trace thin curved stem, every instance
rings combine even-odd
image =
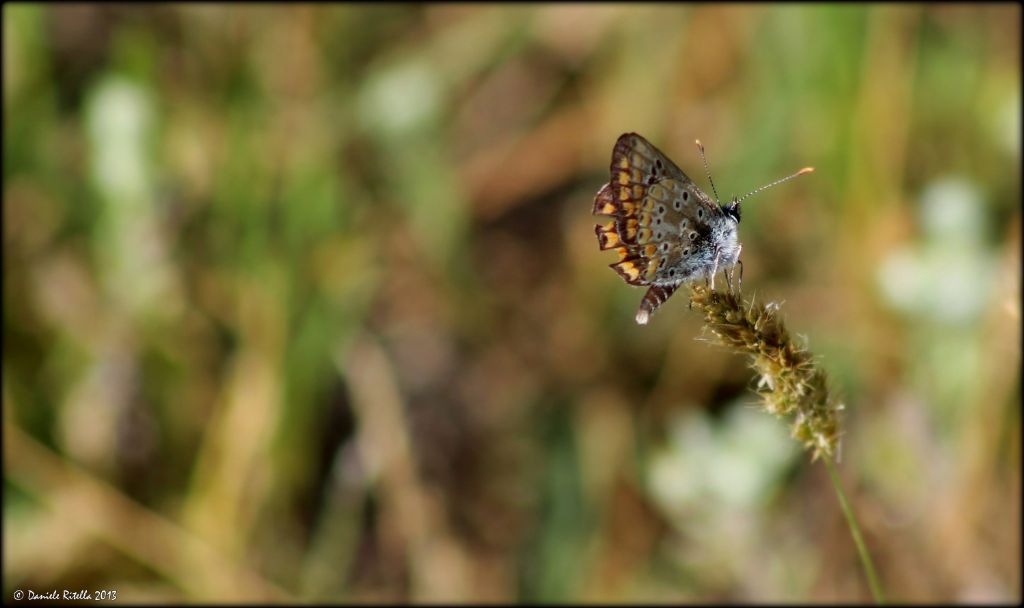
[[[840,505],[851,531],[851,535],[856,546],[875,602],[880,605],[885,604],[884,595],[868,551],[851,508],[842,489],[839,477],[830,458],[822,458],[823,461],[833,483]]]

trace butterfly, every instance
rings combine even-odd
[[[710,279],[713,290],[716,272],[724,269],[731,288],[730,270],[737,265],[742,248],[737,236],[741,202],[749,196],[797,176],[814,171],[810,167],[757,189],[725,205],[715,203],[674,163],[657,148],[638,133],[625,133],[619,137],[613,149],[610,170],[610,181],[597,192],[594,201],[593,214],[610,218],[595,227],[600,250],[614,250],[619,257],[618,261],[610,265],[629,285],[648,287],[635,318],[638,324],[646,324],[654,312],[684,283],[701,279]],[[702,144],[697,141],[708,178],[717,199],[718,195],[710,176]]]

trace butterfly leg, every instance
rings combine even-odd
[[[734,293],[732,280],[733,274],[733,265],[724,269],[725,280],[726,280],[728,291],[730,293]],[[717,261],[717,255],[716,258]]]
[[[737,250],[736,259],[736,263],[739,267],[738,273],[737,288],[737,293],[740,293],[742,289],[742,285],[743,265],[741,260],[738,259],[742,251],[742,244],[739,244]]]
[[[711,291],[715,291],[714,290],[715,275],[717,275],[719,258],[720,254],[716,253],[711,274],[710,283],[710,287]]]

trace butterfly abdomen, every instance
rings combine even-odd
[[[643,325],[647,323],[651,315],[675,292],[679,285],[679,283],[668,285],[655,285],[648,289],[641,301],[640,307],[636,315],[635,319],[637,323]]]

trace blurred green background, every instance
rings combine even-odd
[[[17,590],[110,589],[123,601],[573,601],[714,602],[866,601],[871,598],[828,477],[787,435],[786,425],[758,410],[745,360],[709,343],[681,291],[643,328],[632,320],[643,291],[626,286],[607,266],[615,256],[598,251],[590,211],[619,133],[639,131],[706,186],[694,139],[701,138],[723,199],[812,164],[818,171],[745,202],[741,231],[745,293],[780,302],[788,325],[820,359],[846,405],[841,473],[888,594],[893,601],[1021,601],[1021,80],[1020,5],[638,6],[601,5],[177,6],[3,6],[4,70],[3,256],[4,600]]]

